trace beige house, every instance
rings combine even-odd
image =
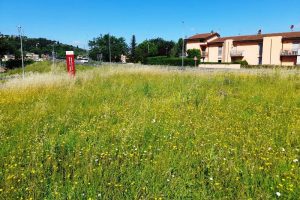
[[[282,33],[262,34],[241,36],[223,37],[219,37],[217,33],[211,33],[216,36],[206,40],[205,53],[205,62],[231,62],[245,60],[251,65],[258,65],[262,64],[267,65],[300,65],[300,32],[288,32]],[[203,42],[197,41],[199,42],[192,41],[188,38],[186,41],[186,49],[193,49],[191,48],[199,49],[203,53]],[[191,37],[192,38],[198,35]]]
[[[219,38],[221,36],[217,33],[205,33],[203,34],[198,34],[188,38],[184,41],[186,41],[186,48],[187,50],[192,49],[198,49],[201,51],[201,55],[202,59],[204,62],[208,62],[208,55],[207,51],[208,43],[213,41]]]

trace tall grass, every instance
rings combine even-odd
[[[59,74],[47,74],[49,81],[41,85],[38,77],[47,75],[34,75],[29,82],[37,84],[8,81],[0,90],[0,199],[168,199],[297,199],[300,195],[299,156],[300,142],[300,75],[281,76],[280,72],[273,74],[206,73],[191,71],[183,72],[149,68],[115,68],[105,67],[78,73],[78,78],[72,79]],[[52,79],[58,80],[53,84]]]

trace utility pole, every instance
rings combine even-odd
[[[182,69],[184,66],[184,31],[183,29],[182,43]],[[184,30],[184,21],[182,21],[183,27]]]
[[[22,36],[22,27],[20,26],[18,26],[18,30],[20,39],[21,47],[21,53],[22,67],[22,76],[24,80],[25,77],[25,71],[24,64],[23,51]]]
[[[109,41],[109,60],[111,66],[111,49],[110,38],[110,34],[108,34],[109,38],[108,37]]]
[[[55,52],[54,48],[55,42],[53,45],[52,57],[53,65],[53,70],[55,67]]]

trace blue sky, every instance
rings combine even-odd
[[[25,35],[29,37],[44,37],[66,43],[86,47],[89,40],[102,34],[109,33],[118,36],[122,36],[129,42],[132,34],[135,34],[138,42],[151,38],[160,37],[170,40],[176,40],[183,35],[188,36],[198,33],[209,32],[212,30],[219,32],[222,36],[245,34],[255,34],[257,30],[262,29],[264,33],[275,32],[283,32],[288,31],[291,24],[296,26],[295,30],[300,31],[300,0],[214,0],[212,1],[204,0],[129,0],[40,0],[0,0],[0,32],[4,34],[17,34],[16,25],[22,25]],[[182,21],[185,22],[183,26]]]

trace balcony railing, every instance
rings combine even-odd
[[[282,50],[281,52],[281,56],[297,56],[300,54],[298,52],[300,51],[296,49],[294,50]]]
[[[208,52],[204,51],[201,52],[201,57],[203,58],[208,57]]]
[[[233,57],[243,57],[244,55],[244,51],[236,50],[231,50],[230,54],[232,58]]]

